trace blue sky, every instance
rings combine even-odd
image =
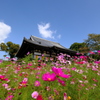
[[[93,33],[100,34],[100,0],[0,0],[0,43],[3,42],[7,43],[6,42],[10,41],[17,44],[21,45],[22,41],[24,37],[28,38],[32,35],[42,38],[59,43],[67,48],[69,48],[71,45],[72,44],[76,42],[80,43],[84,42],[84,40],[88,38],[88,34]],[[0,58],[3,58],[3,55],[6,53],[2,53],[0,50]]]

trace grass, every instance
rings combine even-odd
[[[88,100],[100,100],[100,63],[94,63],[94,61],[88,61],[88,60],[85,56],[76,58],[69,60],[65,59],[67,55],[62,54],[60,55],[59,55],[56,61],[51,60],[47,61],[46,60],[43,62],[36,59],[30,61],[29,59],[30,57],[29,56],[25,58],[20,60],[22,64],[18,64],[18,61],[4,61],[0,63],[0,89],[1,91],[0,96],[0,100],[44,100]],[[45,78],[46,80],[43,79],[43,75],[48,72],[51,73],[55,73],[55,75],[56,79],[52,81],[48,79],[52,79],[52,77],[50,76],[45,76]],[[38,95],[36,98],[32,97],[32,93],[35,91],[37,91]],[[54,67],[60,69],[60,71],[58,71],[58,74],[53,71],[52,68]],[[72,75],[68,78],[64,78],[66,77],[60,75],[60,74],[65,75]],[[58,79],[62,80],[59,83]],[[40,83],[35,83],[37,81]],[[79,63],[79,62],[83,62],[84,63]],[[39,96],[42,96],[40,99]],[[63,95],[66,94],[68,95]]]

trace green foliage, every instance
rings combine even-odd
[[[90,50],[92,51],[96,50],[100,50],[100,34],[96,34],[92,33],[94,34],[88,34],[88,39],[85,40],[85,42]]]
[[[29,55],[25,55],[25,57],[21,59],[23,61],[27,63],[30,61],[31,61],[35,58],[33,58],[33,54],[27,54]]]
[[[96,54],[90,54],[89,56],[95,60],[100,60],[100,55],[97,54],[99,53],[94,53]]]
[[[86,43],[82,42],[84,43],[78,43],[77,42],[73,43],[70,47],[70,49],[71,49],[75,51],[77,51],[81,53],[87,53],[89,50],[87,46],[86,47]]]
[[[99,100],[100,98],[100,64],[95,64],[92,60],[90,64],[86,58],[84,62],[84,59],[80,57],[76,59],[76,58],[70,61],[61,58],[62,56],[59,57],[59,61],[57,58],[57,61],[53,63],[53,60],[52,62],[48,64],[47,61],[41,62],[41,68],[36,66],[38,65],[37,64],[35,64],[39,62],[33,63],[37,60],[35,59],[31,61],[30,58],[33,56],[30,54],[23,59],[22,60],[26,61],[24,64],[20,65],[16,62],[12,61],[7,61],[0,63],[0,75],[4,75],[6,77],[2,78],[0,76],[0,90],[2,91],[0,94],[0,99],[5,100],[9,95],[13,95],[14,97],[13,96],[12,100],[38,100],[32,98],[31,95],[34,91],[36,91],[40,94],[38,95],[42,95],[43,99],[44,100],[64,100],[64,93],[67,93],[67,96],[69,96],[72,98],[71,100]],[[54,66],[58,68],[58,67],[62,69],[64,73],[64,75],[69,75],[70,73],[71,77],[70,78],[66,78],[60,77],[61,73],[58,73],[57,78],[58,78],[65,82],[65,85],[63,85],[60,83],[59,83],[57,79],[54,81],[44,81],[42,78],[43,74],[48,73],[46,72],[53,73],[52,68]],[[37,81],[41,82],[39,86],[35,86],[35,84],[33,84]],[[25,82],[25,80],[23,81],[24,78],[28,78],[27,79],[26,83],[22,84],[21,83],[22,81]],[[81,64],[79,64],[75,62],[80,62],[78,61],[82,61],[85,63]],[[8,78],[9,80],[10,81],[5,81],[4,78]],[[3,84],[7,84],[8,86],[9,87],[4,87]],[[46,66],[42,65],[45,63]],[[66,100],[70,100],[70,99],[67,98]],[[67,62],[67,61],[71,63],[70,64],[68,63]],[[7,99],[9,100],[11,98]],[[47,99],[50,98],[52,99]],[[8,89],[10,90],[7,90]]]
[[[16,54],[19,48],[19,45],[11,42],[10,41],[6,43],[1,43],[0,46],[1,51],[4,51],[8,53],[10,57],[11,58],[15,57]]]

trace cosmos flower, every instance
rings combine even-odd
[[[94,63],[99,64],[100,64],[100,61],[94,61]]]
[[[23,81],[23,82],[27,82],[28,80],[28,78],[24,78]]]
[[[31,95],[33,99],[37,99],[37,98],[39,94],[37,91],[34,91]]]
[[[100,50],[96,51],[100,54]]]
[[[57,74],[53,73],[52,74],[48,72],[44,74],[43,73],[42,79],[45,81],[55,81],[56,79],[56,75]]]
[[[89,51],[90,54],[96,54],[92,51]]]
[[[67,85],[64,83],[66,82],[58,78],[58,82],[63,86]]]
[[[5,89],[10,90],[11,90],[11,88],[8,84],[5,83],[1,85],[5,87]]]
[[[4,78],[6,77],[4,75],[0,75],[0,79],[6,81],[8,81],[8,78]]]
[[[52,67],[52,71],[59,76],[62,74],[64,74],[61,68]]]
[[[35,100],[43,100],[43,99],[42,95],[38,95],[37,99]]]
[[[31,62],[30,64],[29,62],[28,66],[32,66]]]
[[[76,70],[76,67],[74,67],[70,69],[75,70]]]
[[[4,60],[0,60],[0,63],[4,62],[2,61]]]
[[[27,52],[27,55],[31,54],[29,53],[31,52]]]
[[[38,87],[39,85],[40,87],[40,82],[39,81],[35,81],[34,86]]]
[[[13,100],[14,95],[13,97],[13,95],[11,95],[7,96],[8,97],[4,100]]]
[[[64,78],[70,78],[71,76],[72,75],[68,75],[64,74],[64,73],[61,68],[52,67],[52,71],[57,75]]]
[[[28,82],[23,81],[22,82],[21,81],[19,85],[25,87],[26,87],[27,83]]]
[[[62,100],[67,100],[67,93],[64,93],[64,99]]]

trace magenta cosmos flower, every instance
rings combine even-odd
[[[37,99],[37,98],[39,94],[37,91],[35,91],[31,94],[32,98]]]
[[[58,82],[63,86],[67,85],[66,84],[65,81],[62,80],[58,78]]]
[[[8,78],[4,78],[6,77],[4,75],[0,75],[0,79],[6,81],[8,81]]]
[[[94,61],[94,63],[100,64],[100,61]]]
[[[90,54],[96,54],[92,51],[89,51]]]
[[[13,100],[14,95],[13,97],[13,95],[11,95],[7,96],[8,97],[4,100]]]
[[[96,51],[100,54],[100,50]]]
[[[71,76],[72,75],[68,75],[64,74],[64,73],[61,68],[52,67],[52,71],[57,75],[64,78],[70,78]]]
[[[4,60],[0,60],[0,63],[4,62],[2,61]]]
[[[51,73],[47,72],[48,73],[43,74],[42,79],[45,81],[55,81],[56,79],[56,74],[55,73]]]
[[[40,82],[39,81],[35,81],[34,86],[38,87],[39,85],[40,87]]]

